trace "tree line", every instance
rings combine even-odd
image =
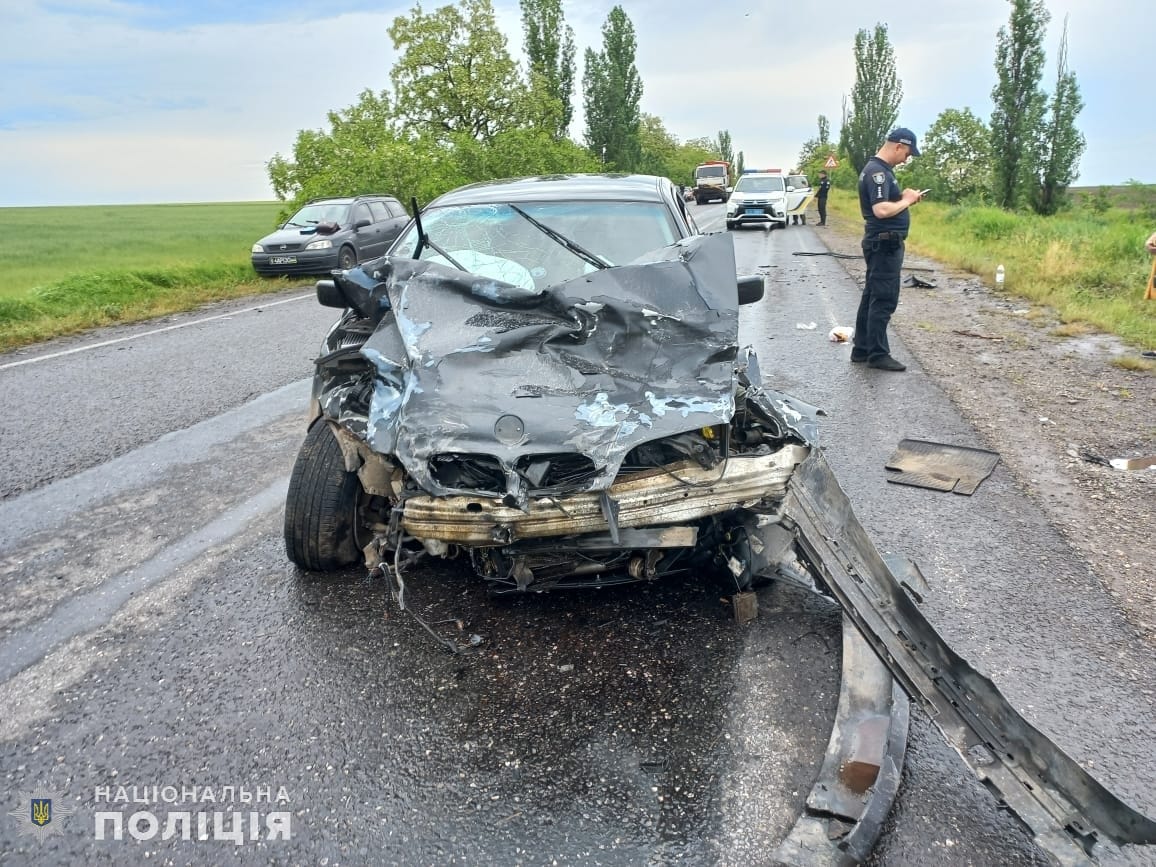
[[[445,191],[467,183],[504,177],[566,172],[625,171],[661,175],[686,183],[698,162],[719,157],[730,142],[703,138],[680,142],[656,116],[641,111],[643,84],[635,63],[636,39],[633,24],[620,6],[613,7],[603,25],[601,50],[585,50],[582,77],[585,124],[582,144],[568,137],[574,113],[573,94],[577,73],[574,34],[564,17],[561,0],[521,0],[525,60],[515,62],[497,25],[491,0],[463,0],[428,12],[419,5],[393,21],[387,32],[399,57],[390,71],[391,90],[363,91],[354,105],[327,113],[328,129],[299,131],[290,158],[277,154],[266,165],[274,193],[292,206],[312,198],[383,190],[424,202]]]
[[[393,21],[387,32],[399,57],[390,71],[391,90],[363,91],[354,105],[327,113],[328,129],[299,131],[290,158],[277,154],[266,164],[273,191],[291,206],[315,197],[383,191],[424,202],[462,184],[496,178],[566,172],[625,171],[655,174],[689,184],[696,165],[708,159],[725,159],[741,172],[744,160],[727,131],[682,142],[665,128],[660,118],[642,111],[643,83],[635,62],[637,41],[633,24],[620,5],[610,11],[602,27],[600,49],[585,48],[581,75],[584,123],[581,143],[570,137],[578,69],[573,30],[565,21],[561,0],[520,0],[525,58],[516,63],[497,24],[491,0],[462,0],[427,12],[419,5]],[[945,109],[920,140],[921,158],[908,168],[907,185],[933,187],[939,201],[983,200],[1008,208],[1028,206],[1045,215],[1063,207],[1085,143],[1074,122],[1083,105],[1074,73],[1067,68],[1067,22],[1058,55],[1056,84],[1050,97],[1040,87],[1045,57],[1042,45],[1049,15],[1042,0],[1011,0],[1010,22],[998,32],[995,65],[1000,78],[992,92],[994,110],[987,125],[969,109]],[[897,121],[903,93],[885,24],[857,33],[853,46],[856,76],[849,103],[845,98],[839,140],[833,142],[828,118],[819,115],[818,136],[802,144],[798,169],[814,175],[830,153],[840,154],[844,164],[832,175],[836,185],[852,187],[859,171]]]
[[[1068,66],[1066,18],[1057,54],[1056,77],[1050,96],[1041,86],[1046,58],[1043,43],[1050,15],[1042,0],[1009,0],[1011,11],[1008,22],[997,34],[995,62],[997,81],[991,93],[993,109],[987,124],[969,108],[945,108],[919,140],[921,156],[902,170],[904,186],[933,189],[936,201],[993,204],[1006,209],[1028,208],[1042,215],[1054,214],[1068,203],[1068,189],[1076,179],[1086,140],[1075,124],[1083,104],[1075,74]],[[834,174],[836,185],[853,187],[864,164],[874,154],[890,129],[897,125],[903,92],[886,26],[878,23],[873,31],[859,30],[854,45],[856,80],[848,106],[845,101],[839,143],[830,142],[830,124],[825,116],[819,116],[819,135],[803,144],[799,159],[802,165],[816,171],[829,154],[839,152],[850,165]]]

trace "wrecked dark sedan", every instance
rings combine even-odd
[[[646,176],[575,176],[473,185],[431,202],[386,257],[340,275],[322,288],[349,309],[328,336],[315,381],[314,421],[293,472],[286,517],[286,543],[293,562],[312,571],[345,567],[363,558],[373,568],[408,540],[437,556],[463,555],[497,589],[533,590],[655,578],[703,559],[727,565],[753,506],[774,507],[793,468],[807,453],[800,409],[784,414],[736,368],[739,299],[761,299],[762,277],[737,280],[731,240],[699,234],[670,182]],[[749,583],[750,570],[740,570],[739,584]]]
[[[715,573],[743,592],[760,576],[794,581],[832,598],[905,692],[918,700],[965,762],[1059,864],[1088,863],[1101,840],[1109,845],[1156,842],[1156,823],[1120,801],[1020,715],[994,685],[948,647],[922,614],[917,583],[879,556],[817,447],[814,409],[763,385],[754,355],[737,344],[740,304],[763,298],[763,278],[737,278],[732,236],[700,234],[671,182],[648,176],[589,175],[533,178],[472,185],[446,194],[419,211],[387,255],[317,283],[318,301],[344,311],[327,336],[316,364],[309,429],[292,473],[286,505],[285,538],[289,559],[306,570],[327,571],[360,564],[389,578],[404,608],[404,572],[414,556],[458,557],[497,592],[535,591],[651,580],[680,573],[695,581]],[[803,850],[832,846],[835,862],[860,858],[859,822],[881,822],[869,794],[898,786],[898,764],[883,762],[866,792],[816,810],[823,827],[800,844]]]

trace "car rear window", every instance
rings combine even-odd
[[[390,214],[388,209],[384,203],[379,201],[370,201],[368,204],[373,217],[374,222],[383,222],[390,219]]]

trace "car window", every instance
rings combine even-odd
[[[387,200],[386,203],[393,217],[404,217],[409,215],[400,201],[393,200]]]
[[[810,186],[807,177],[804,175],[791,175],[787,181],[788,185],[794,186],[797,189],[805,188]]]
[[[455,251],[473,251],[517,263],[529,271],[539,289],[587,274],[592,265],[548,236],[507,204],[491,204],[434,208],[422,213],[423,228],[429,237],[452,256]],[[597,201],[593,202],[530,202],[517,204],[527,214],[613,265],[628,264],[645,253],[668,245],[681,237],[673,216],[662,203]],[[393,255],[412,256],[417,244],[416,227],[410,227],[392,251]],[[422,253],[423,260],[438,257],[437,252],[426,247]]]
[[[370,201],[368,204],[373,217],[373,222],[382,222],[390,219],[390,214],[385,204],[379,201]]]
[[[783,178],[778,176],[770,177],[758,177],[746,176],[739,179],[734,190],[746,193],[761,193],[780,192],[784,190],[785,186]]]
[[[301,209],[285,224],[289,227],[303,227],[317,224],[323,222],[329,222],[344,226],[348,225],[349,203],[320,202],[307,205]]]

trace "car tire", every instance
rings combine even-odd
[[[802,225],[806,225],[806,215],[804,214],[800,216],[800,221]]]
[[[338,257],[338,267],[342,270],[349,270],[357,266],[357,256],[352,247],[347,246],[343,246],[340,251]]]
[[[734,231],[736,224],[732,221],[726,221],[726,229],[729,231]]]
[[[358,506],[362,496],[362,487],[357,475],[346,470],[343,454],[330,424],[322,420],[311,426],[299,451],[291,474],[285,508],[284,535],[287,555],[294,564],[308,571],[334,571],[354,565],[362,560],[356,532],[360,521]]]

